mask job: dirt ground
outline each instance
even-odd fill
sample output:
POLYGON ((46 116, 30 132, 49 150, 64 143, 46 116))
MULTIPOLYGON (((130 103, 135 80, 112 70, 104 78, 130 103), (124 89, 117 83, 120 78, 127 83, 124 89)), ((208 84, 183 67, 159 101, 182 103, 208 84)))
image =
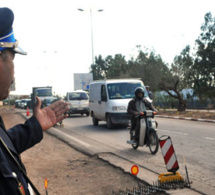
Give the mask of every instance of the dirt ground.
MULTIPOLYGON (((114 167, 96 157, 91 157, 80 153, 63 142, 44 132, 44 138, 39 144, 24 152, 21 156, 27 170, 28 175, 41 194, 45 194, 44 181, 46 177, 48 181, 48 194, 53 195, 74 195, 78 194, 93 195, 101 195, 112 194, 112 191, 119 192, 119 190, 132 189, 134 185, 137 188, 137 181, 132 175, 124 172, 119 168, 114 167)), ((0 113, 5 123, 7 129, 17 124, 24 123, 24 118, 19 114, 18 114, 10 108, 4 108, 0 107, 0 113)), ((144 186, 144 183, 140 184, 144 186)))
MULTIPOLYGON (((38 144, 21 155, 23 161, 26 167, 28 175, 40 192, 41 194, 45 194, 44 181, 46 177, 48 180, 48 193, 52 195, 74 195, 78 194, 93 195, 104 195, 108 194, 111 195, 113 191, 119 194, 119 190, 132 189, 134 186, 137 187, 137 181, 132 175, 124 172, 119 168, 114 167, 96 157, 91 157, 81 153, 72 148, 63 142, 44 132, 44 138, 41 143, 38 144)), ((14 111, 11 107, 4 107, 0 107, 0 114, 3 118, 7 129, 17 124, 24 123, 25 119, 14 111)), ((199 111, 198 116, 193 116, 199 118, 204 118, 206 113, 200 113, 199 111)), ((215 119, 215 113, 211 113, 210 119, 215 119)), ((177 115, 177 113, 169 112, 169 115, 177 115)), ((165 114, 164 112, 158 114, 165 114)))

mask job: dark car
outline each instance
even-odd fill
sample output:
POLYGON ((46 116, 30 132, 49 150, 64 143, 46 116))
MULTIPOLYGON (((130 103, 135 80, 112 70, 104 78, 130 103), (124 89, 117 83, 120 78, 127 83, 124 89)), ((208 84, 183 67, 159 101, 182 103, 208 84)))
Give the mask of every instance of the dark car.
POLYGON ((55 103, 57 101, 61 99, 58 98, 54 98, 51 102, 51 104, 55 103))
POLYGON ((52 101, 56 99, 57 98, 52 97, 51 98, 47 98, 43 100, 42 104, 42 108, 48 106, 52 103, 52 101))
POLYGON ((20 108, 21 100, 15 100, 15 108, 20 108))
POLYGON ((21 103, 20 108, 23 109, 27 109, 28 105, 29 102, 30 104, 31 100, 32 99, 21 99, 21 103))

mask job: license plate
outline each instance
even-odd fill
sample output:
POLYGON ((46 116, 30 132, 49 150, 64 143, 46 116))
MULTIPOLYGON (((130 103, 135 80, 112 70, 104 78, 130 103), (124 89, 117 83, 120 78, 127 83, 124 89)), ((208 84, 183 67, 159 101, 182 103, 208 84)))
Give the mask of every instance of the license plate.
POLYGON ((146 111, 146 116, 153 116, 153 115, 152 111, 146 111))

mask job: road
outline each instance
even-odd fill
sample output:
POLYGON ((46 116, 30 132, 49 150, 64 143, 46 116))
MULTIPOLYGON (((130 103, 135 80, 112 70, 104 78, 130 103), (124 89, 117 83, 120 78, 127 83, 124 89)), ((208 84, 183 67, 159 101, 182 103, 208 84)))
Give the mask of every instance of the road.
MULTIPOLYGON (((144 147, 140 147, 136 150, 132 149, 131 145, 127 144, 126 142, 129 138, 129 130, 123 127, 110 130, 106 128, 106 122, 100 122, 98 126, 93 126, 92 123, 91 117, 76 115, 74 115, 69 118, 65 119, 63 127, 58 126, 49 131, 56 135, 83 152, 94 155, 96 154, 100 156, 116 162, 117 161, 122 161, 119 167, 126 161, 136 164, 157 175, 161 173, 167 172, 162 154, 160 148, 156 155, 151 155, 148 148, 144 147)), ((156 118, 159 124, 158 131, 158 136, 167 135, 171 137, 180 167, 179 172, 185 177, 185 162, 188 169, 190 180, 193 182, 191 186, 195 191, 201 194, 213 194, 215 190, 215 175, 214 177, 215 169, 215 165, 214 161, 215 157, 215 153, 213 152, 215 144, 215 132, 214 123, 192 121, 172 119, 162 118, 156 118)), ((154 178, 148 181, 151 182, 158 180, 154 178)))

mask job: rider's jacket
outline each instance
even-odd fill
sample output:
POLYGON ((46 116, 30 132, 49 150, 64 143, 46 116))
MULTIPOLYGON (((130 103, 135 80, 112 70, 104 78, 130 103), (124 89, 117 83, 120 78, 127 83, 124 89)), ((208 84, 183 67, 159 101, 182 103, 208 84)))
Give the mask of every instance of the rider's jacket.
POLYGON ((150 110, 157 111, 155 107, 154 107, 152 103, 145 98, 141 99, 143 100, 138 100, 137 98, 133 98, 129 103, 127 109, 128 114, 131 115, 131 125, 132 125, 131 129, 132 129, 135 122, 135 112, 142 112, 146 110, 139 110, 142 109, 150 110))
MULTIPOLYGON (((140 102, 144 105, 147 110, 151 110, 156 111, 156 109, 150 101, 149 101, 145 98, 141 99, 143 100, 138 100, 137 98, 133 98, 132 101, 131 99, 128 105, 127 112, 132 116, 133 116, 135 112, 139 112, 139 108, 137 108, 137 102, 140 102)), ((142 112, 144 111, 143 109, 142 112)))
POLYGON ((0 139, 1 137, 0 144, 0 195, 18 195, 22 194, 29 195, 27 183, 25 178, 22 172, 16 163, 11 156, 10 151, 25 172, 25 168, 21 161, 20 154, 24 151, 41 141, 43 137, 42 128, 37 120, 34 116, 29 119, 23 124, 17 125, 10 129, 6 131, 4 124, 0 116, 0 139), (5 148, 4 143, 6 146, 5 148))

